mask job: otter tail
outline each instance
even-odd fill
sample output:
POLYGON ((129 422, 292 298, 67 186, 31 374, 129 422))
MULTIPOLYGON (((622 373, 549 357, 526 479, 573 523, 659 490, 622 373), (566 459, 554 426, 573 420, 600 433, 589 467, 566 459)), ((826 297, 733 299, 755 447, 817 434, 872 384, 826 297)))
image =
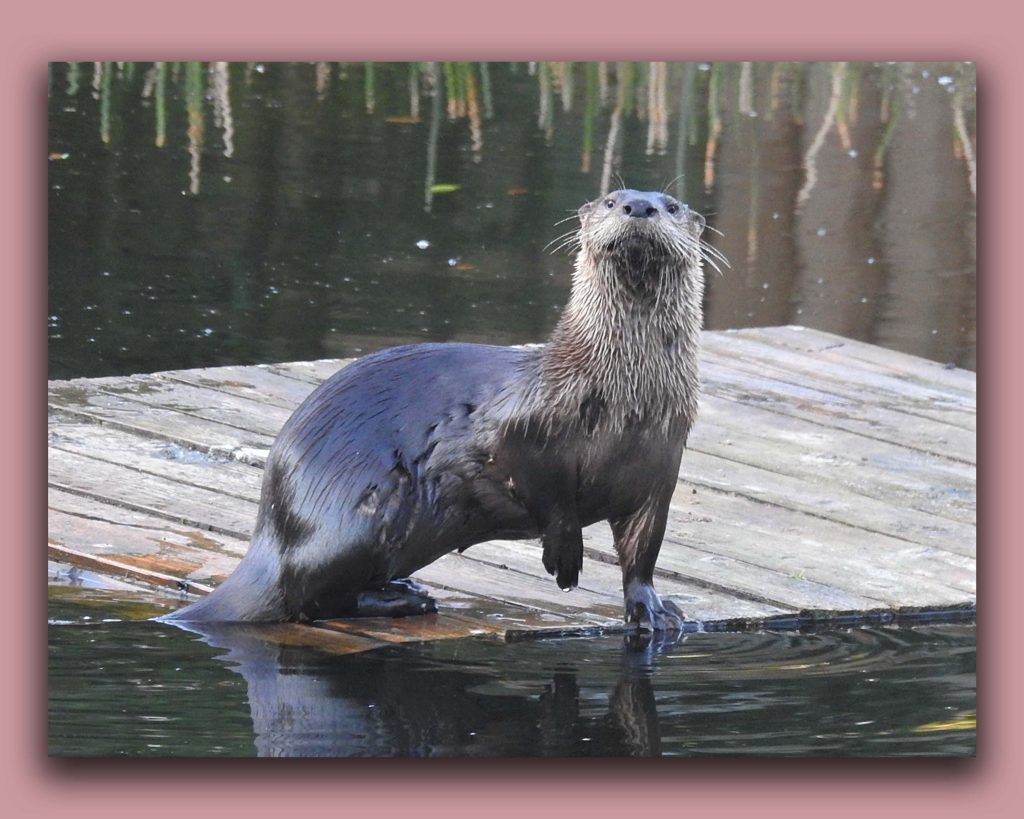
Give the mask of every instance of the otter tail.
POLYGON ((180 623, 197 622, 281 622, 286 618, 280 592, 279 573, 280 562, 273 545, 256 536, 248 551, 233 573, 207 596, 183 608, 157 618, 159 621, 180 623))

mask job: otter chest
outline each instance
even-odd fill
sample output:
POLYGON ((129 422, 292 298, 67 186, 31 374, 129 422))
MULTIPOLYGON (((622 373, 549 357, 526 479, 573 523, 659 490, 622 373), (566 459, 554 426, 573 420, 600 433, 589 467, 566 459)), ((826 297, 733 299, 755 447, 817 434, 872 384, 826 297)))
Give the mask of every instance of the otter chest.
POLYGON ((676 481, 683 444, 682 440, 675 441, 666 436, 644 431, 597 437, 581 446, 577 463, 577 504, 581 520, 586 524, 599 520, 627 515, 639 507, 654 494, 659 494, 676 481))

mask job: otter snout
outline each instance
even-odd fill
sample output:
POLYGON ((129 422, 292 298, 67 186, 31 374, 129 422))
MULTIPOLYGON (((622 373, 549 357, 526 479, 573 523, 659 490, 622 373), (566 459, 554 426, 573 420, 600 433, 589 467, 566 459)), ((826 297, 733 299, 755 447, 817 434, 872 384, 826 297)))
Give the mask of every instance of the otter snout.
POLYGON ((626 200, 622 205, 622 212, 626 215, 632 218, 649 218, 654 216, 658 211, 657 207, 648 199, 640 197, 634 197, 626 200))
POLYGON ((580 230, 577 236, 580 249, 600 260, 609 260, 616 256, 625 270, 624 277, 633 281, 657 281, 666 260, 675 260, 676 267, 683 269, 695 262, 697 267, 707 251, 724 262, 720 254, 706 249, 700 238, 705 225, 703 217, 675 198, 663 192, 625 189, 611 192, 579 208, 580 230), (659 270, 649 269, 654 264, 659 270))

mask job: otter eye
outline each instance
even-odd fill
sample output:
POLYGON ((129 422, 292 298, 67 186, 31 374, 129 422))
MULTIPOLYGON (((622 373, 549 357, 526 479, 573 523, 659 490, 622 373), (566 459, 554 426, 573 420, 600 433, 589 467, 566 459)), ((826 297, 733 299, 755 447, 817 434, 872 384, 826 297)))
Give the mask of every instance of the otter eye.
POLYGON ((614 207, 615 203, 613 199, 608 199, 606 200, 605 201, 605 206, 610 209, 614 207))
POLYGON ((675 203, 667 205, 666 210, 669 214, 676 214, 679 210, 679 206, 675 203))

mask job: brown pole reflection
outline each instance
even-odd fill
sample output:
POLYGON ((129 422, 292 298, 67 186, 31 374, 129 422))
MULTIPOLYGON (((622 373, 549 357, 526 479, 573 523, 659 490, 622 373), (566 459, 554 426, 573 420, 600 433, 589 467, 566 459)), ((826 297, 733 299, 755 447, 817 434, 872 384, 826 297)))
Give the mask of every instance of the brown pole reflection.
POLYGON ((873 335, 877 309, 884 287, 884 273, 876 246, 875 229, 881 194, 872 185, 871 162, 874 142, 880 130, 880 93, 876 67, 820 64, 808 68, 804 113, 808 129, 803 133, 807 180, 798 199, 795 223, 796 262, 799 271, 794 284, 792 322, 863 340, 873 335), (857 107, 851 106, 853 88, 857 88, 857 107), (845 140, 837 125, 844 122, 845 140))
POLYGON ((746 79, 750 88, 744 92, 736 82, 726 81, 719 93, 723 118, 731 127, 722 128, 718 153, 718 178, 715 213, 711 221, 723 235, 711 237, 713 242, 728 258, 732 267, 720 275, 712 272, 708 277, 710 296, 705 322, 710 329, 745 326, 787 324, 791 319, 792 291, 797 274, 794 215, 799 175, 772 171, 798 167, 800 125, 787 111, 773 110, 773 85, 786 85, 781 92, 787 99, 797 92, 795 78, 787 83, 779 79, 769 64, 753 66, 746 79))
POLYGON ((954 121, 950 94, 930 76, 922 76, 921 66, 902 66, 899 87, 904 113, 900 127, 895 131, 886 157, 886 187, 879 211, 879 237, 887 275, 875 342, 936 360, 956 362, 962 366, 974 367, 973 342, 976 318, 976 293, 972 274, 976 263, 974 241, 965 241, 965 234, 975 234, 975 203, 964 162, 950 149, 954 121))

